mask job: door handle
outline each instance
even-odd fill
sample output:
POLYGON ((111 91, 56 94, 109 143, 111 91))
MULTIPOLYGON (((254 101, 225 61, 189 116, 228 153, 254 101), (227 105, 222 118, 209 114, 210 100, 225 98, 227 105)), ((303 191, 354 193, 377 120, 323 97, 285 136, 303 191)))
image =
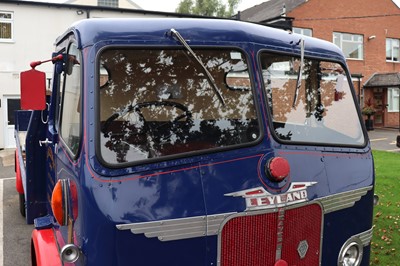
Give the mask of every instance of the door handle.
POLYGON ((46 145, 51 144, 52 144, 52 140, 51 142, 47 137, 45 140, 39 141, 39 145, 42 147, 44 145, 48 146, 46 145))

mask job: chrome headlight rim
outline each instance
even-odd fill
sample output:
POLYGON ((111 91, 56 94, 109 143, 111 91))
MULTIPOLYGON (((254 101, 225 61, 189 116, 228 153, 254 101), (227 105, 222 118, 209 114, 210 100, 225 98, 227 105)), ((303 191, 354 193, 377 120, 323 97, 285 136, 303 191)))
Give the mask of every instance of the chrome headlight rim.
POLYGON ((62 261, 68 263, 72 263, 76 262, 79 258, 81 254, 81 252, 79 248, 76 245, 72 244, 67 244, 63 246, 60 252, 60 257, 62 261))
POLYGON ((361 263, 363 256, 363 250, 364 246, 360 238, 358 237, 352 237, 345 242, 341 248, 338 258, 338 266, 359 266, 361 263), (357 252, 357 256, 355 258, 354 263, 350 265, 346 263, 345 265, 346 254, 354 248, 356 248, 357 252))

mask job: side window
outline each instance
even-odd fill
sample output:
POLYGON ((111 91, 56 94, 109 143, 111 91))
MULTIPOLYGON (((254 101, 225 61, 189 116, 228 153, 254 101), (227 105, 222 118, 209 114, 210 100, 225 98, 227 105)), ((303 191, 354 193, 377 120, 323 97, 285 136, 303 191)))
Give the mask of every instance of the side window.
POLYGON ((64 73, 64 79, 61 86, 63 86, 62 94, 61 107, 62 109, 60 117, 60 132, 62 138, 73 154, 77 154, 80 140, 80 119, 81 115, 80 98, 81 70, 81 64, 80 66, 81 59, 79 50, 77 48, 76 44, 72 43, 69 48, 67 60, 64 73))

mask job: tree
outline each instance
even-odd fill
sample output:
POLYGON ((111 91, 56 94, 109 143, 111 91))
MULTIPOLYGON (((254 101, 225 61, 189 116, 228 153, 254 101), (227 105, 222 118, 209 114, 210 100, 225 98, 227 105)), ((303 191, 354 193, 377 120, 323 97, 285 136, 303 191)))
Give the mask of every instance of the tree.
POLYGON ((241 0, 227 0, 227 5, 224 4, 222 0, 182 0, 179 4, 176 10, 177 13, 190 14, 201 15, 206 16, 229 17, 233 16, 234 12, 238 5, 241 0))

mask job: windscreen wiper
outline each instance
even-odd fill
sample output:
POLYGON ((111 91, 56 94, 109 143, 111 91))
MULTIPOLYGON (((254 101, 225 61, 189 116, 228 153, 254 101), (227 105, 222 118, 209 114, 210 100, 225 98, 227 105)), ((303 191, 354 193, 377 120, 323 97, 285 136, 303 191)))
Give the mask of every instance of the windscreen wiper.
POLYGON ((296 88, 295 92, 294 99, 292 107, 295 108, 298 96, 302 81, 302 74, 304 70, 304 54, 305 46, 304 39, 301 38, 299 41, 301 52, 301 59, 299 68, 298 73, 296 84, 296 88))
POLYGON ((178 40, 187 50, 193 57, 203 69, 206 75, 208 80, 221 103, 225 106, 225 101, 221 93, 218 88, 214 79, 211 74, 205 66, 201 60, 195 53, 184 39, 177 30, 173 29, 170 30, 172 36, 173 34, 178 40))

